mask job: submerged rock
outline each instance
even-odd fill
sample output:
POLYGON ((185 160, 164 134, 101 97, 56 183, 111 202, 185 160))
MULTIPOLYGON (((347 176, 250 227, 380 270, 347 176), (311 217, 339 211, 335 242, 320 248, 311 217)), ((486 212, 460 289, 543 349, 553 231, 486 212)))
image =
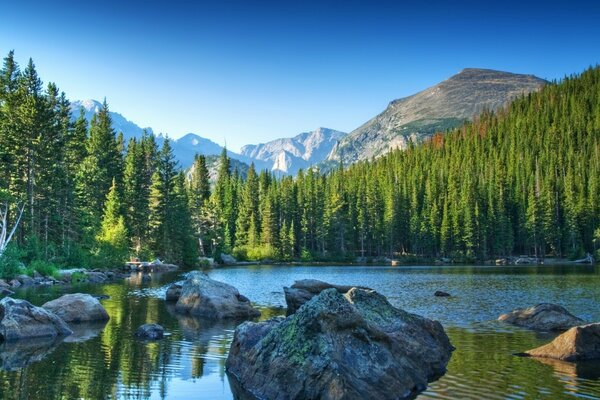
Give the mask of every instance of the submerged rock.
POLYGON ((167 301, 176 301, 180 298, 182 289, 182 283, 177 282, 179 283, 174 283, 169 286, 166 292, 165 299, 167 301))
POLYGON ((557 337, 551 342, 545 345, 525 352, 523 355, 534 357, 549 358, 572 362, 575 361, 600 359, 600 323, 596 323, 587 325, 577 326, 572 328, 557 337))
POLYGON ((524 327, 535 330, 544 331, 561 331, 566 330, 574 326, 585 324, 585 321, 571 314, 563 307, 558 305, 547 303, 543 303, 524 309, 518 309, 514 310, 509 313, 501 315, 497 320, 515 325, 524 327))
POLYGON ((439 290, 434 293, 434 296, 439 297, 450 297, 452 296, 448 293, 443 291, 439 291, 439 290))
POLYGON ((62 319, 52 312, 41 307, 37 307, 24 300, 13 299, 9 297, 5 297, 0 302, 0 340, 10 341, 15 340, 38 337, 54 337, 66 335, 70 335, 72 332, 68 326, 62 319))
POLYGON ((104 321, 109 319, 109 315, 101 304, 98 299, 88 294, 76 293, 74 294, 66 294, 54 300, 44 303, 42 307, 54 313, 67 322, 77 322, 100 321, 104 321))
POLYGON ((188 274, 188 278, 183 283, 180 296, 176 304, 176 311, 182 313, 188 313, 192 315, 210 318, 220 319, 224 318, 239 319, 253 318, 259 316, 260 312, 253 307, 248 299, 240 294, 236 288, 228 284, 210 279, 207 275, 197 271, 188 274))
POLYGON ((42 337, 38 338, 32 338, 28 340, 22 340, 14 342, 6 342, 0 343, 0 369, 7 371, 15 371, 26 367, 29 365, 40 361, 53 352, 62 341, 56 337, 42 337))
POLYGON ((453 349, 440 323, 392 307, 385 297, 372 290, 352 288, 345 295, 333 288, 325 290, 313 298, 292 315, 284 319, 280 317, 259 323, 245 322, 236 329, 226 364, 227 370, 234 382, 232 388, 240 398, 250 392, 257 398, 279 399, 394 399, 410 397, 425 389, 428 383, 444 374, 453 349))
POLYGON ((144 324, 137 328, 134 334, 136 337, 149 340, 157 340, 163 338, 164 334, 164 329, 161 325, 157 324, 144 324))
MULTIPOLYGON (((296 312, 301 306, 320 293, 325 290, 333 288, 337 290, 338 292, 344 294, 354 287, 352 286, 336 285, 313 279, 306 279, 297 281, 289 287, 284 287, 284 293, 287 306, 287 315, 290 315, 296 312)), ((365 289, 370 289, 363 287, 359 287, 365 289)))

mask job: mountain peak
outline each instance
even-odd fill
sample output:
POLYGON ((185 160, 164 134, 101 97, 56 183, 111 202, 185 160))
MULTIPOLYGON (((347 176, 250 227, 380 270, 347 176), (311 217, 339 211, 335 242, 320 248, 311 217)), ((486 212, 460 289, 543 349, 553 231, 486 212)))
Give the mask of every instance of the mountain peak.
POLYGON ((484 109, 497 110, 520 95, 539 90, 547 82, 534 76, 480 68, 465 68, 457 74, 433 86, 413 95, 392 101, 384 111, 346 136, 327 158, 331 160, 339 160, 342 156, 345 162, 359 161, 376 157, 396 148, 404 148, 409 141, 422 140, 437 132, 442 132, 455 127, 481 113, 484 109))

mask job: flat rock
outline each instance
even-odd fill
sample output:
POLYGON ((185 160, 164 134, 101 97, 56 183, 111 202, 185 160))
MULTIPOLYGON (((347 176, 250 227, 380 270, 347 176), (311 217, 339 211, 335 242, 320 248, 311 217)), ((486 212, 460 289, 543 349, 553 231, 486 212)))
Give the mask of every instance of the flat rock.
POLYGON ((210 279, 207 275, 198 271, 194 271, 189 273, 187 278, 182 285, 181 294, 176 304, 176 311, 182 313, 188 313, 192 315, 217 319, 245 319, 258 317, 261 313, 253 307, 248 299, 240 294, 236 288, 228 284, 210 279))
POLYGON ((73 332, 62 319, 52 312, 41 307, 34 306, 27 301, 5 297, 0 302, 0 340, 8 341, 38 337, 53 337, 69 335, 73 332))
POLYGON ((385 297, 372 290, 353 288, 342 295, 335 287, 323 291, 301 307, 298 311, 285 319, 281 317, 258 323, 246 322, 237 327, 226 363, 226 367, 236 398, 243 398, 251 393, 255 398, 273 399, 393 399, 408 398, 425 389, 428 383, 444 374, 453 349, 440 323, 392 307, 385 297))
POLYGON ((523 355, 534 357, 549 358, 570 362, 586 360, 593 360, 600 359, 600 322, 591 324, 573 327, 557 337, 551 342, 545 345, 525 352, 523 355))
POLYGON ((161 325, 152 323, 150 324, 144 324, 137 328, 134 334, 136 337, 149 340, 157 340, 163 338, 164 334, 164 329, 161 325))
MULTIPOLYGON (((290 315, 296 312, 299 308, 313 297, 325 290, 333 288, 337 290, 338 292, 344 294, 354 287, 353 286, 337 285, 313 279, 306 279, 297 281, 289 287, 284 287, 284 293, 287 306, 287 315, 290 315)), ((370 289, 363 287, 359 287, 365 289, 370 289)))
POLYGON ((109 319, 109 315, 101 304, 98 299, 88 294, 77 293, 73 294, 67 294, 46 303, 41 306, 54 313, 67 322, 77 322, 104 321, 109 319))
POLYGON ((519 326, 541 331, 563 331, 575 326, 585 324, 585 321, 571 314, 563 307, 558 305, 547 303, 542 303, 532 307, 514 310, 509 313, 501 315, 497 320, 519 326))

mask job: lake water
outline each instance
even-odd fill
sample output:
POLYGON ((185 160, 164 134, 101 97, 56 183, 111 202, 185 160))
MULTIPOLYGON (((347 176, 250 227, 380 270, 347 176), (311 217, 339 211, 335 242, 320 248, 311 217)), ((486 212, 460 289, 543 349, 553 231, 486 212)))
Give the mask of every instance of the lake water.
MULTIPOLYGON (((249 266, 207 271, 211 277, 234 285, 261 309, 263 319, 284 313, 285 304, 282 287, 291 285, 296 279, 313 278, 337 284, 368 286, 387 296, 392 305, 442 322, 456 350, 453 354, 446 374, 420 394, 417 399, 469 399, 600 398, 600 363, 570 363, 543 361, 517 357, 512 354, 544 344, 553 339, 554 335, 537 333, 495 322, 498 315, 516 308, 546 302, 559 303, 587 321, 600 321, 600 267, 571 266, 559 267, 468 267, 249 266), (435 290, 443 290, 452 294, 449 298, 433 297, 435 290)), ((74 335, 58 341, 30 341, 0 344, 0 398, 5 399, 167 399, 233 399, 224 366, 235 325, 227 322, 215 323, 175 314, 171 305, 162 300, 168 284, 180 278, 181 273, 155 274, 150 282, 143 282, 139 274, 126 281, 108 284, 21 290, 15 295, 39 305, 66 292, 86 292, 111 296, 102 301, 111 318, 107 325, 79 326, 74 335), (133 339, 133 333, 140 324, 158 322, 169 332, 169 336, 158 342, 145 342, 133 339)))

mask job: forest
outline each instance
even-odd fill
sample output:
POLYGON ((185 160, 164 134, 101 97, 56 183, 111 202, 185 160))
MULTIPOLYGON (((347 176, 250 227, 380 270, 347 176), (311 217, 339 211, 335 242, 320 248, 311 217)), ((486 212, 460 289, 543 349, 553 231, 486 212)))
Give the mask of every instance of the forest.
POLYGON ((0 277, 8 277, 26 269, 40 271, 69 266, 103 268, 119 266, 131 257, 154 258, 186 266, 197 266, 202 256, 218 258, 230 253, 240 260, 301 261, 363 261, 379 257, 446 257, 469 263, 516 254, 577 258, 600 247, 600 66, 547 85, 542 91, 521 97, 497 113, 487 112, 455 130, 437 133, 425 142, 391 152, 374 160, 322 171, 315 167, 284 178, 250 166, 245 176, 233 168, 224 150, 215 181, 211 181, 205 156, 198 155, 190 171, 180 169, 167 139, 160 149, 151 134, 127 141, 112 128, 107 101, 88 125, 82 113, 71 117, 69 99, 53 82, 44 87, 32 60, 21 70, 11 51, 3 61, 0 77, 0 277))

